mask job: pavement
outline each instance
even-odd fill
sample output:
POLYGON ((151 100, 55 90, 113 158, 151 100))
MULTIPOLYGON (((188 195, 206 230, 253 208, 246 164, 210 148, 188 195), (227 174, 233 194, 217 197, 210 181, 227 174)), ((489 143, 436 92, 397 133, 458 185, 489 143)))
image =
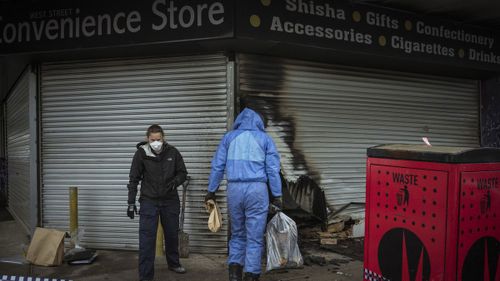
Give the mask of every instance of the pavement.
MULTIPOLYGON (((28 263, 24 260, 23 252, 29 244, 29 238, 14 220, 0 222, 0 281, 3 275, 12 276, 25 276, 49 278, 55 278, 78 281, 111 280, 127 281, 138 280, 137 270, 138 260, 138 255, 136 251, 120 251, 98 250, 98 257, 92 265, 71 265, 65 264, 55 267, 49 267, 35 266, 28 263)), ((309 249, 307 253, 308 264, 298 269, 290 269, 265 273, 261 277, 261 281, 298 281, 302 280, 317 281, 362 281, 362 261, 353 259, 333 252, 319 249, 313 251, 309 249), (315 263, 316 259, 322 262, 315 263)), ((180 260, 189 273, 183 274, 177 274, 168 270, 165 259, 158 258, 155 267, 155 280, 190 281, 217 281, 228 280, 227 273, 226 256, 221 255, 191 254, 189 258, 180 260)))

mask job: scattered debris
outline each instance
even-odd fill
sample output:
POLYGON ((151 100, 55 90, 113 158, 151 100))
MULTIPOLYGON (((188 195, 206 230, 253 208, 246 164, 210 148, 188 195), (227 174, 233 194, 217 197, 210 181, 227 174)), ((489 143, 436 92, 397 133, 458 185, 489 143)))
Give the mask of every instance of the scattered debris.
POLYGON ((313 255, 308 255, 304 257, 304 265, 310 266, 315 264, 318 265, 323 266, 327 265, 327 262, 325 257, 313 255))
POLYGON ((346 239, 352 237, 353 233, 353 226, 359 221, 353 220, 347 216, 343 216, 329 222, 329 225, 323 230, 321 226, 304 226, 299 228, 300 237, 307 240, 312 241, 319 241, 323 239, 346 239))
POLYGON ((64 257, 64 261, 71 265, 86 264, 92 264, 98 255, 96 251, 94 250, 90 250, 82 248, 73 248, 66 253, 64 257))
POLYGON ((339 275, 345 276, 349 277, 353 275, 352 274, 346 273, 340 272, 342 271, 337 271, 336 274, 339 275))
MULTIPOLYGON (((315 245, 319 248, 347 256, 354 259, 363 261, 363 254, 364 250, 362 237, 354 238, 353 232, 356 226, 356 235, 360 236, 360 227, 364 226, 364 220, 357 220, 353 219, 349 216, 339 216, 330 219, 327 227, 322 229, 321 225, 299 225, 299 230, 302 247, 304 249, 304 244, 315 245)), ((321 264, 314 259, 307 261, 314 264, 321 264)))
POLYGON ((337 245, 337 239, 333 238, 323 238, 321 239, 320 240, 320 244, 323 245, 337 245))
POLYGON ((345 227, 345 222, 343 219, 342 221, 336 222, 328 225, 327 230, 327 232, 334 233, 343 231, 345 227))
POLYGON ((336 233, 326 232, 318 232, 319 238, 321 239, 330 238, 345 239, 350 238, 351 234, 351 231, 349 230, 345 231, 339 232, 336 233))

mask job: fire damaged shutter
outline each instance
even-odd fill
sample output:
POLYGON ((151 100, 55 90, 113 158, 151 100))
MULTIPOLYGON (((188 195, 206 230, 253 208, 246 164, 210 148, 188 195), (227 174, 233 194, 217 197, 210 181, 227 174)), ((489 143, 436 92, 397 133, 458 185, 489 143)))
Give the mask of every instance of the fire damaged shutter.
MULTIPOLYGON (((247 55, 240 55, 238 63, 239 84, 238 89, 242 103, 251 105, 261 110, 267 119, 268 131, 273 137, 281 153, 284 178, 293 188, 299 182, 307 182, 311 179, 324 190, 328 205, 335 211, 352 202, 365 203, 366 148, 376 145, 392 143, 423 144, 422 137, 427 136, 433 145, 477 147, 479 143, 478 128, 478 86, 477 81, 418 75, 406 73, 379 71, 371 69, 350 68, 318 63, 247 55)), ((348 207, 345 212, 356 217, 363 216, 363 204, 355 204, 348 207)), ((303 195, 294 190, 299 197, 303 195)))
POLYGON ((16 219, 23 226, 27 233, 31 233, 35 228, 37 221, 37 196, 36 139, 36 97, 36 77, 28 68, 18 80, 9 95, 6 101, 6 140, 8 176, 8 206, 10 211, 16 219))
MULTIPOLYGON (((131 220, 126 215, 129 171, 137 143, 145 140, 146 129, 152 124, 160 124, 165 131, 167 141, 178 149, 183 156, 191 181, 188 189, 184 231, 190 235, 191 252, 225 253, 227 240, 227 222, 219 233, 210 233, 207 227, 208 218, 203 203, 210 171, 210 162, 221 138, 226 131, 230 114, 228 108, 233 103, 228 100, 228 63, 223 55, 210 55, 164 58, 113 60, 105 61, 52 63, 42 65, 41 91, 42 138, 43 226, 69 230, 68 186, 77 186, 79 195, 79 227, 84 230, 82 244, 88 247, 114 249, 136 249, 138 245, 138 218, 131 220)), ((225 187, 221 187, 219 199, 224 217, 226 216, 225 187)), ((179 196, 183 191, 179 188, 179 196)))

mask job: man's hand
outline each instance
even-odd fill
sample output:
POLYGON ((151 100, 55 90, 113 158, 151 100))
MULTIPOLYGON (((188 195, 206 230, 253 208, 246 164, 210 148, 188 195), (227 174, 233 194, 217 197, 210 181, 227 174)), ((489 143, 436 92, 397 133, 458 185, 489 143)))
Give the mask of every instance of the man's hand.
POLYGON ((204 202, 206 203, 209 200, 214 200, 215 203, 216 199, 215 192, 207 192, 207 194, 206 194, 204 202))
POLYGON ((272 204, 277 207, 281 210, 283 206, 282 197, 276 197, 272 200, 272 204))
POLYGON ((277 212, 282 210, 282 205, 283 205, 281 197, 275 197, 270 204, 269 209, 270 213, 273 214, 277 213, 277 212))
POLYGON ((130 219, 134 219, 134 215, 137 214, 137 208, 135 204, 129 204, 128 207, 127 211, 127 215, 130 219))

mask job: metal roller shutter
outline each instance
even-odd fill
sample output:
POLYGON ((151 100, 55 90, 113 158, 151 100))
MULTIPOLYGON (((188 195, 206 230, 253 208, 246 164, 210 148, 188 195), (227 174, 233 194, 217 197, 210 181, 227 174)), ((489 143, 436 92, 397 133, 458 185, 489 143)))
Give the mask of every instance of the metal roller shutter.
MULTIPOLYGON (((383 143, 422 143, 421 137, 427 136, 433 145, 462 146, 478 147, 479 143, 478 122, 478 86, 476 81, 427 76, 404 73, 351 68, 310 62, 245 55, 241 55, 238 62, 239 84, 239 96, 261 108, 270 120, 268 130, 274 137, 282 156, 282 167, 287 179, 294 181, 301 175, 311 175, 324 190, 329 205, 335 209, 351 202, 365 202, 365 172, 366 148, 383 143)), ((364 215, 361 207, 347 209, 347 213, 358 217, 364 215)))
MULTIPOLYGON (((65 229, 69 227, 68 186, 79 186, 79 225, 85 232, 81 243, 88 247, 121 249, 138 248, 138 219, 130 220, 126 215, 126 210, 128 174, 137 143, 144 140, 147 127, 157 122, 164 128, 167 141, 179 149, 183 157, 192 180, 188 190, 185 229, 190 235, 190 244, 192 252, 226 252, 227 223, 221 232, 212 235, 207 228, 207 215, 202 204, 206 191, 211 159, 222 135, 226 132, 232 109, 232 95, 228 95, 228 63, 223 55, 202 55, 185 57, 54 63, 42 65, 41 88, 43 212, 44 226, 65 229)), ((226 205, 223 186, 220 193, 222 212, 226 216, 226 205)))
POLYGON ((32 154, 36 154, 36 125, 34 116, 36 107, 35 102, 35 76, 27 69, 19 79, 6 100, 6 121, 8 180, 8 202, 9 210, 25 229, 27 233, 31 233, 36 225, 37 216, 36 169, 36 157, 32 154))

